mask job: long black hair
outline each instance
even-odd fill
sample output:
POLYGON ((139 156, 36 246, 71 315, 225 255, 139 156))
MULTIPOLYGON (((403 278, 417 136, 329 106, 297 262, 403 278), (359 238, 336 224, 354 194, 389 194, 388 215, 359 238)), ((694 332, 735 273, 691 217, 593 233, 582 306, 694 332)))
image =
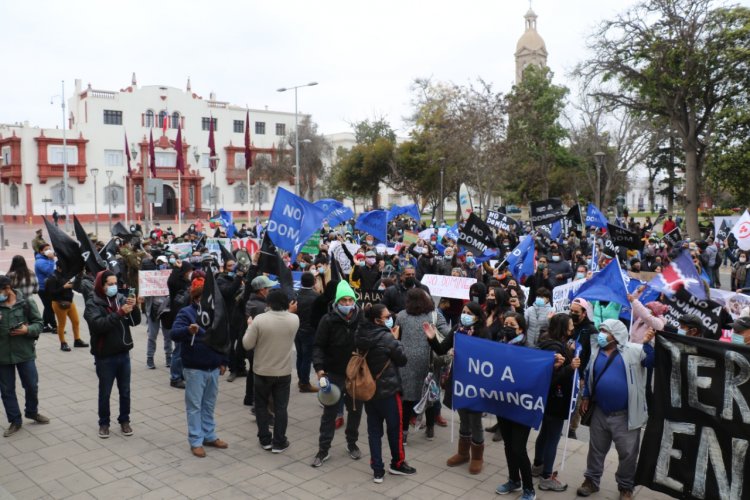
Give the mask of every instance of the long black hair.
POLYGON ((15 282, 17 285, 21 285, 21 280, 23 280, 27 286, 30 284, 31 277, 31 273, 27 265, 24 257, 20 255, 15 255, 12 259, 11 265, 9 269, 8 274, 14 273, 15 278, 15 282))

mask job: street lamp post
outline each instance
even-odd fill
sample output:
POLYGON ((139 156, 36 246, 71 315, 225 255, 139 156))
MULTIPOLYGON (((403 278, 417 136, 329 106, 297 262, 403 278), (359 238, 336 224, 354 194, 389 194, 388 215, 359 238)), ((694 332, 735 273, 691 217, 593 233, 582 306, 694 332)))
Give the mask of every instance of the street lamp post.
POLYGON ((279 92, 283 92, 294 89, 295 99, 295 193, 298 197, 300 195, 299 168, 299 138, 298 115, 298 88, 307 87, 318 85, 318 82, 311 82, 307 84, 289 87, 283 87, 276 90, 279 92))
POLYGON ((95 222, 95 231, 97 238, 99 237, 98 220, 98 210, 97 187, 97 176, 99 172, 99 168, 93 168, 89 170, 94 180, 94 200, 95 222))
POLYGON ((216 172, 218 168, 219 162, 219 156, 212 156, 208 158, 213 171, 213 175, 211 195, 212 201, 212 218, 217 212, 217 199, 216 176, 216 172))
POLYGON ((444 179, 445 161, 445 157, 441 157, 437 160, 440 162, 440 195, 441 199, 440 204, 440 219, 441 224, 444 219, 444 179))
MULTIPOLYGON (((127 205, 130 203, 129 195, 128 195, 130 180, 130 176, 126 174, 126 189, 125 200, 126 224, 129 228, 129 210, 134 208, 127 205)), ((134 162, 137 162, 138 151, 134 142, 131 142, 130 153, 131 151, 131 156, 134 162)))
POLYGON ((107 199, 108 197, 109 213, 109 219, 110 233, 112 229, 112 192, 111 179, 113 174, 113 170, 108 170, 104 173, 106 173, 108 180, 108 194, 107 199))
POLYGON ((601 209, 601 169, 604 164, 605 156, 606 156, 604 152, 599 151, 594 154, 596 166, 596 187, 595 192, 596 204, 597 208, 601 209))
MULTIPOLYGON (((4 217, 2 201, 2 175, 0 172, 0 250, 5 250, 4 225, 4 217)), ((4 157, 0 156, 0 168, 4 167, 4 157)))

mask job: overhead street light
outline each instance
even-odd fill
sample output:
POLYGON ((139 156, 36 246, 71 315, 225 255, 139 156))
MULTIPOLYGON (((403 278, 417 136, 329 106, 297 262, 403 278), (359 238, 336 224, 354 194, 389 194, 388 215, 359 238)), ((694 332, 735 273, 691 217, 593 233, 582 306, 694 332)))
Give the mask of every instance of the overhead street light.
POLYGON ((299 138, 298 115, 298 89, 304 87, 309 87, 318 85, 318 82, 313 81, 307 84, 287 87, 282 87, 277 89, 277 92, 284 92, 288 90, 294 90, 295 98, 295 193, 298 197, 300 194, 300 186, 299 177, 300 173, 299 156, 299 138))

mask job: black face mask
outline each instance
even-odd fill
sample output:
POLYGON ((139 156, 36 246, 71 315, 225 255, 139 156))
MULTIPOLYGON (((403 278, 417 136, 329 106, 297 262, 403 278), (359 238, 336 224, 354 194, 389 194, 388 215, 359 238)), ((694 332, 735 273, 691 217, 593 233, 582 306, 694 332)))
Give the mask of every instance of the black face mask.
POLYGON ((416 279, 413 277, 407 277, 404 282, 404 286, 407 288, 412 288, 416 286, 416 279))
POLYGON ((515 328, 511 327, 503 327, 501 331, 502 336, 505 340, 509 341, 515 338, 518 334, 515 328))
POLYGON ((496 305, 496 301, 493 299, 488 299, 486 302, 486 306, 488 310, 494 309, 496 305))

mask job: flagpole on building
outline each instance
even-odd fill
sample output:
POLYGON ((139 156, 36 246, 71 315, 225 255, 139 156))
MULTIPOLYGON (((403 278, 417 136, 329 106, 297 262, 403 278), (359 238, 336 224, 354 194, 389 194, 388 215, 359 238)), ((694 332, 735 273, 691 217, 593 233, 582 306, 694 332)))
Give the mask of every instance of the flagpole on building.
POLYGON ((178 215, 177 213, 178 221, 178 234, 181 235, 182 233, 182 216, 181 218, 182 210, 182 192, 181 177, 181 173, 178 169, 178 215))
POLYGON ((247 195, 248 209, 247 213, 248 219, 248 226, 250 226, 252 218, 252 209, 250 192, 251 186, 250 169, 246 169, 247 183, 247 195))

